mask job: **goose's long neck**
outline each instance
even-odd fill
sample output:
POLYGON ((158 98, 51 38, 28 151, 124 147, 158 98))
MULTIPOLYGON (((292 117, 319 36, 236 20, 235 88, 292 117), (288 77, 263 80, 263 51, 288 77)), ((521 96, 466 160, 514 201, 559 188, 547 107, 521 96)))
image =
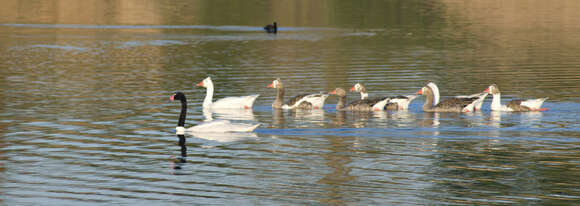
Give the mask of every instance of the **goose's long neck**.
POLYGON ((337 101, 336 109, 339 110, 343 108, 344 108, 344 107, 346 103, 346 99, 347 99, 346 95, 344 96, 339 96, 338 103, 337 101))
POLYGON ((424 112, 425 111, 431 110, 434 106, 435 105, 437 104, 434 99, 435 98, 433 92, 429 91, 430 92, 426 92, 426 99, 424 104, 422 108, 423 108, 424 112))
POLYGON ((278 88, 277 89, 277 95, 275 101, 274 101, 272 106, 275 108, 281 108, 283 104, 284 92, 284 87, 280 87, 278 88))
POLYGON ((491 109, 494 110, 499 110, 501 107, 501 97, 500 93, 495 93, 493 94, 492 95, 493 99, 492 97, 491 109))
POLYGON ((203 107, 207 108, 211 107, 213 98, 214 88, 213 84, 214 83, 210 82, 206 85, 206 96, 203 103, 203 107))
POLYGON ((435 88, 432 92, 432 96, 431 94, 433 100, 432 101, 432 105, 434 106, 438 104, 440 99, 440 96, 438 88, 436 90, 435 88))
POLYGON ((177 126, 180 127, 184 127, 186 117, 187 109, 187 102, 185 98, 181 99, 181 110, 177 126))

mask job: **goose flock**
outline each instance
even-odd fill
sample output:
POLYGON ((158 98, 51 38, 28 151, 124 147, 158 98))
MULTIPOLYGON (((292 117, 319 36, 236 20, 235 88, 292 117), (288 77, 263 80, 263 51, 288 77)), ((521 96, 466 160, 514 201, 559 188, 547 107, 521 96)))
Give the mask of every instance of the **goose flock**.
MULTIPOLYGON (((289 110, 315 110, 322 109, 327 98, 331 95, 337 96, 336 111, 373 111, 396 110, 408 110, 410 103, 420 95, 425 96, 426 100, 422 107, 423 112, 453 112, 464 113, 480 110, 487 95, 492 94, 492 102, 490 108, 493 111, 519 112, 544 111, 548 109, 540 107, 548 98, 529 99, 525 100, 520 99, 509 101, 506 105, 502 105, 500 91, 495 83, 491 85, 481 93, 466 95, 461 95, 441 100, 438 86, 434 82, 429 82, 413 95, 402 95, 387 97, 369 98, 367 89, 360 83, 355 84, 349 91, 360 93, 361 99, 347 103, 347 91, 342 88, 337 88, 328 93, 299 94, 284 102, 285 91, 283 83, 279 77, 266 87, 277 89, 277 94, 271 108, 289 110)), ((252 124, 236 123, 225 120, 215 120, 201 123, 189 128, 184 128, 187 110, 187 101, 184 93, 178 91, 170 97, 171 101, 179 100, 181 104, 181 111, 176 129, 177 133, 192 132, 252 132, 261 124, 252 124)), ((211 78, 207 77, 196 85, 206 88, 206 96, 202 104, 203 110, 222 109, 251 109, 255 101, 260 95, 256 94, 244 96, 227 97, 213 101, 214 86, 211 78)))

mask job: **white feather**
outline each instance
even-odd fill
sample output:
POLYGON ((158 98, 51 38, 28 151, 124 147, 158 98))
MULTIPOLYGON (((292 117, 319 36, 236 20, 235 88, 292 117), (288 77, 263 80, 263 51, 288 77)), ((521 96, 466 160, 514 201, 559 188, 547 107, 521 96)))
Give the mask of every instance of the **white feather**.
POLYGON ((528 107, 534 110, 536 110, 540 109, 543 102, 547 100, 548 99, 547 97, 545 98, 532 99, 526 100, 521 102, 521 105, 524 106, 528 107))
POLYGON ((430 87, 434 95, 434 99, 433 106, 437 105, 439 103, 440 97, 440 93, 438 88, 437 85, 432 82, 430 82, 426 85, 429 87, 430 87))

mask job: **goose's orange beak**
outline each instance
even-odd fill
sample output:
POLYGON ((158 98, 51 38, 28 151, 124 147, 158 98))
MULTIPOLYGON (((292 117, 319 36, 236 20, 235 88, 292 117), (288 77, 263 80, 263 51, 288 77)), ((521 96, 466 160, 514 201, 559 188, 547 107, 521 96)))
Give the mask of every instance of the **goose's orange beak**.
POLYGON ((423 89, 420 89, 420 90, 416 92, 416 94, 421 95, 423 94, 423 89))
POLYGON ((355 87, 353 86, 350 90, 350 92, 352 92, 356 91, 355 87))
POLYGON ((485 90, 483 91, 486 93, 490 93, 490 89, 488 88, 485 90))
POLYGON ((204 85, 203 81, 199 82, 196 86, 199 86, 203 87, 204 85))
POLYGON ((336 89, 332 91, 328 94, 336 94, 336 89))
POLYGON ((176 95, 171 95, 169 99, 171 100, 169 101, 174 101, 174 96, 176 95))
POLYGON ((273 83, 270 84, 266 87, 270 88, 274 88, 274 87, 273 83))

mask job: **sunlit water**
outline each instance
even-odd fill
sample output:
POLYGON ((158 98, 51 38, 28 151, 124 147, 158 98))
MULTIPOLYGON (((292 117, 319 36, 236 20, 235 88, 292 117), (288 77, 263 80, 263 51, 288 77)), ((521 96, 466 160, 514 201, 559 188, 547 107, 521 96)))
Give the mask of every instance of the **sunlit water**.
MULTIPOLYGON (((580 104, 579 29, 574 22, 562 21, 556 13, 532 27, 499 24, 504 18, 496 12, 482 19, 479 12, 463 12, 462 7, 477 6, 445 1, 425 4, 403 0, 400 12, 421 10, 411 18, 387 16, 386 22, 364 23, 371 17, 359 16, 358 9, 345 11, 349 4, 334 5, 341 20, 321 26, 322 17, 317 17, 310 23, 283 23, 278 35, 263 34, 260 25, 227 23, 227 17, 214 24, 184 25, 178 21, 173 24, 105 24, 67 20, 48 23, 43 19, 32 21, 3 18, 0 30, 0 203, 7 205, 36 205, 149 204, 153 205, 208 204, 276 205, 283 204, 345 205, 522 204, 572 204, 580 201, 580 124, 578 120, 580 104), (366 85, 372 97, 415 93, 429 80, 438 83, 444 97, 481 92, 494 82, 501 88, 503 99, 549 97, 545 112, 521 113, 489 112, 489 96, 481 112, 464 114, 426 113, 420 111, 424 98, 415 99, 409 111, 381 112, 336 112, 336 97, 330 97, 322 111, 277 111, 270 108, 276 91, 266 87, 276 78, 283 78, 287 97, 307 92, 327 92, 337 87, 349 88, 358 81, 366 85), (179 104, 168 99, 175 90, 187 94, 189 110, 186 125, 192 126, 209 118, 263 124, 253 133, 175 135, 179 104), (261 94, 252 110, 218 111, 205 115, 200 108, 206 90, 194 85, 210 75, 216 87, 215 98, 253 94, 261 94)), ((564 1, 560 7, 532 5, 542 15, 571 3, 564 1)), ((360 98, 359 94, 349 93, 349 102, 360 98)), ((490 6, 506 7, 498 3, 490 6)))

